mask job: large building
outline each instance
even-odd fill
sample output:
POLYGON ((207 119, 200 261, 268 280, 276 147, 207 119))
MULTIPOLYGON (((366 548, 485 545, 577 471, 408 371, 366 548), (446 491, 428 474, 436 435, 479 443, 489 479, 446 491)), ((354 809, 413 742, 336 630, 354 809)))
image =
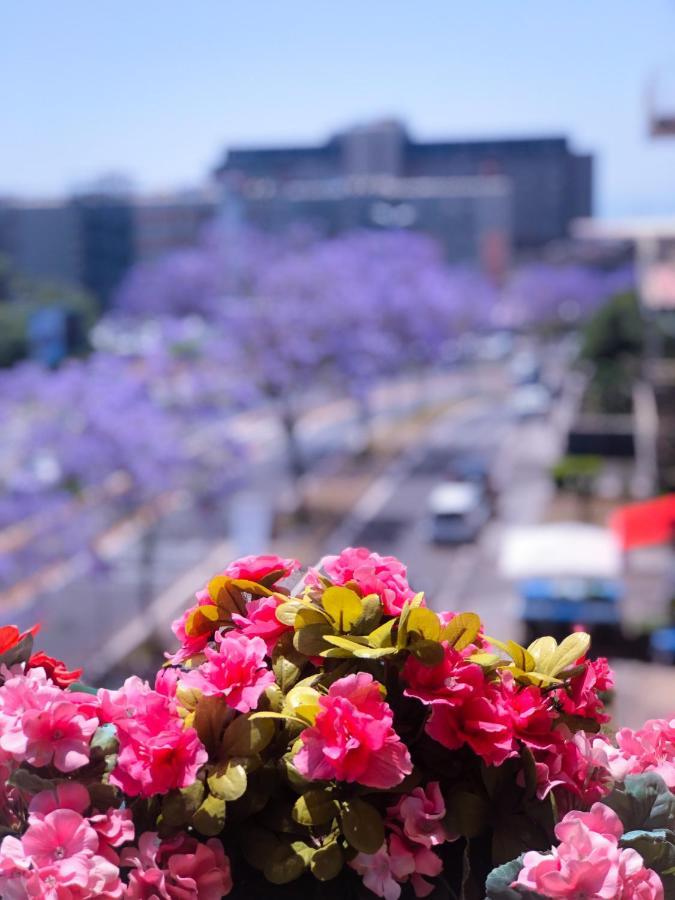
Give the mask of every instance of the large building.
POLYGON ((57 202, 0 201, 0 254, 7 256, 15 270, 25 276, 83 286, 93 293, 105 308, 123 277, 135 262, 149 260, 176 248, 195 244, 203 227, 218 211, 215 197, 203 191, 154 197, 138 197, 122 194, 86 193, 57 202))
MULTIPOLYGON (((313 215, 331 233, 353 223, 353 215, 342 208, 357 194, 368 206, 365 223, 378 227, 382 199, 396 206, 404 195, 415 198, 418 188, 426 193, 427 212, 418 211, 412 226, 424 230, 437 231, 432 219, 444 218, 437 205, 429 203, 434 189, 438 199, 462 195, 464 204, 482 206, 484 195, 502 193, 502 204, 495 204, 495 224, 488 229, 493 234, 504 230, 505 220, 516 251, 537 250, 550 241, 567 237, 571 220, 592 214, 592 156, 572 152, 565 137, 429 142, 414 141, 399 122, 386 121, 349 129, 316 146, 277 148, 231 148, 216 173, 226 187, 226 199, 240 202, 242 215, 256 225, 313 215), (374 178, 392 181, 367 181, 374 178), (388 191, 392 197, 380 196, 388 191)), ((457 226, 443 224, 444 228, 466 227, 467 214, 456 213, 457 226)), ((456 238, 449 234, 444 239, 452 254, 456 238)), ((476 213, 467 218, 484 222, 484 214, 476 213)))

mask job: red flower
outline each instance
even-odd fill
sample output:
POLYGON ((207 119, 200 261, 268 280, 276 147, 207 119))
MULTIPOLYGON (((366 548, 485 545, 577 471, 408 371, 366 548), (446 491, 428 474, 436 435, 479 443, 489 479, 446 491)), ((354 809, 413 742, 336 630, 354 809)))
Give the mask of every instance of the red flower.
POLYGON ((64 689, 78 680, 82 674, 83 669, 77 669, 70 671, 67 669, 64 662, 49 656, 43 651, 39 651, 31 656, 27 664, 26 668, 42 668, 55 685, 64 689))
POLYGON ((1 655, 17 646, 23 640, 30 635, 33 636, 40 630, 41 625, 37 624, 24 633, 20 633, 18 627, 11 625, 0 627, 0 655, 1 655))

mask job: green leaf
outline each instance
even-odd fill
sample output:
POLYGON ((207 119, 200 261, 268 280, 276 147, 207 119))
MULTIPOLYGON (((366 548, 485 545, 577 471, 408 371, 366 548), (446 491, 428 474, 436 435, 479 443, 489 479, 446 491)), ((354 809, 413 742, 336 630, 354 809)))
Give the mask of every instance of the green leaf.
POLYGON ((256 717, 254 718, 239 714, 226 729, 221 742, 221 748, 224 755, 232 757, 247 757, 261 752, 271 741, 275 731, 274 722, 266 718, 256 717))
POLYGON ((301 668, 284 655, 277 654, 272 663, 272 667, 278 686, 284 694, 299 680, 301 673, 301 668))
POLYGON ((392 629, 396 622, 396 619, 390 619, 371 632, 367 635, 369 644, 374 647, 389 647, 393 645, 392 636, 392 629))
POLYGON ((310 869, 315 878, 322 882, 330 880, 334 878, 339 874, 343 867, 344 859, 342 851, 337 842, 333 840, 316 850, 313 855, 310 864, 310 869))
POLYGON ((322 594, 321 601, 323 608, 340 632, 349 632, 360 618, 363 612, 362 600, 357 593, 347 588, 333 585, 322 594))
POLYGON ((63 779, 52 780, 44 778, 23 768, 18 768, 10 776, 7 783, 8 784, 28 794, 36 794, 42 791, 49 790, 53 790, 63 779))
POLYGON ((620 840, 619 843, 622 848, 631 848, 635 850, 642 856, 647 867, 661 873, 675 866, 675 834, 667 829, 658 829, 654 830, 635 830, 625 833, 620 840))
POLYGON ((162 821, 172 828, 178 828, 188 825, 204 799, 204 783, 198 780, 187 788, 171 791, 163 798, 161 815, 162 821))
POLYGON ((673 828, 675 824, 675 796, 669 790, 662 778, 654 772, 647 772, 642 774, 626 776, 623 784, 617 787, 602 801, 615 811, 623 823, 626 831, 661 828, 673 828))
POLYGON ((411 610, 407 622, 407 641, 413 640, 421 638, 431 641, 437 641, 440 639, 441 625, 439 618, 432 610, 424 607, 420 607, 411 610))
POLYGON ((219 767, 208 776, 207 781, 211 794, 227 801, 234 801, 243 795, 246 789, 247 783, 246 771, 243 765, 230 760, 224 767, 219 767))
POLYGON ((225 800, 210 794, 203 802, 193 816, 192 822, 195 829, 205 836, 210 837, 218 835, 223 829, 225 821, 225 800))
POLYGON ((308 657, 316 656, 326 649, 327 645, 324 639, 325 635, 332 633, 332 627, 327 623, 317 623, 304 626, 295 632, 293 643, 296 650, 308 657))
MULTIPOLYGON (((360 634, 366 634, 370 633, 379 626, 383 613, 381 600, 377 595, 371 594, 361 599, 362 609, 361 615, 352 629, 353 633, 360 634)), ((395 620, 391 620, 392 626, 395 620)))
POLYGON ((538 895, 531 892, 524 893, 519 889, 512 888, 511 884, 516 880, 523 865, 521 856, 492 870, 488 876, 485 887, 486 891, 486 900, 522 900, 526 898, 530 900, 539 900, 538 895))
POLYGON ((293 819, 300 824, 307 826, 316 826, 323 825, 332 820, 337 814, 337 805, 333 797, 328 791, 321 789, 312 789, 298 798, 294 805, 292 813, 293 819))
MULTIPOLYGON (((339 650, 344 651, 357 658, 374 659, 397 652, 397 648, 393 647, 371 647, 364 643, 368 638, 359 638, 355 636, 349 638, 338 635, 326 635, 325 640, 339 649, 339 650)), ((329 651, 322 651, 321 655, 336 655, 329 651)))
POLYGON ((240 825, 241 833, 241 845, 243 856, 247 863, 256 869, 262 871, 266 860, 275 852, 280 843, 278 838, 270 831, 257 825, 247 824, 240 825))
POLYGON ((279 843, 271 852, 263 865, 263 873, 269 882, 279 885, 294 881, 302 875, 307 866, 304 854, 290 844, 286 843, 279 843))
POLYGON ((358 851, 370 854, 375 853, 379 850, 385 840, 384 824, 380 813, 370 804, 358 797, 342 803, 340 816, 342 829, 345 838, 350 845, 358 851))
POLYGON ((443 661, 444 655, 444 650, 442 644, 429 640, 419 640, 409 646, 409 648, 412 654, 422 663, 430 667, 438 665, 443 661))
POLYGON ((483 833, 486 829, 490 820, 490 806, 488 802, 476 793, 461 790, 453 793, 448 798, 445 824, 449 834, 460 835, 466 838, 473 838, 483 833))
POLYGON ((469 612, 462 612, 453 617, 449 623, 442 629, 441 636, 441 640, 446 641, 457 650, 460 651, 474 642, 479 633, 482 624, 480 618, 477 614, 469 612))
POLYGON ((234 713, 227 705, 222 697, 214 696, 202 696, 198 701, 194 716, 193 725, 200 739, 212 758, 218 755, 224 731, 227 725, 233 718, 234 713))

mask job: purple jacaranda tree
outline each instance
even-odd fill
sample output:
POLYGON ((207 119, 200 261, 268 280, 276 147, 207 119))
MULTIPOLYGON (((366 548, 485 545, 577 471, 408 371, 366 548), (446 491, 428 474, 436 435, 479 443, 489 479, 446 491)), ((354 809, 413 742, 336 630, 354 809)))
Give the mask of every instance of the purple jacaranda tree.
POLYGON ((133 359, 97 352, 85 360, 71 361, 53 373, 30 363, 0 373, 0 414, 5 427, 0 463, 0 586, 8 587, 17 580, 73 554, 95 556, 97 537, 119 519, 171 492, 183 491, 195 498, 219 498, 231 488, 238 476, 238 460, 233 446, 219 433, 217 454, 210 453, 215 439, 209 430, 213 411, 196 405, 176 391, 177 370, 150 356, 133 359))

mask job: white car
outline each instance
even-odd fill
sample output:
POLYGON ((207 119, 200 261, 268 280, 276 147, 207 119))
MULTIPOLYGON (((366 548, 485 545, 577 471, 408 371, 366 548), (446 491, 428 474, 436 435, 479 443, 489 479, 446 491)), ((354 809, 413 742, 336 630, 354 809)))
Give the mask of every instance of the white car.
POLYGON ((546 416, 549 412, 550 408, 550 395, 546 388, 539 384, 529 384, 518 388, 513 395, 512 406, 515 415, 521 420, 546 416))
POLYGON ((467 482, 446 482, 435 487, 429 496, 428 507, 431 521, 430 534, 432 542, 454 544, 474 541, 490 516, 490 507, 484 492, 479 484, 467 482))

